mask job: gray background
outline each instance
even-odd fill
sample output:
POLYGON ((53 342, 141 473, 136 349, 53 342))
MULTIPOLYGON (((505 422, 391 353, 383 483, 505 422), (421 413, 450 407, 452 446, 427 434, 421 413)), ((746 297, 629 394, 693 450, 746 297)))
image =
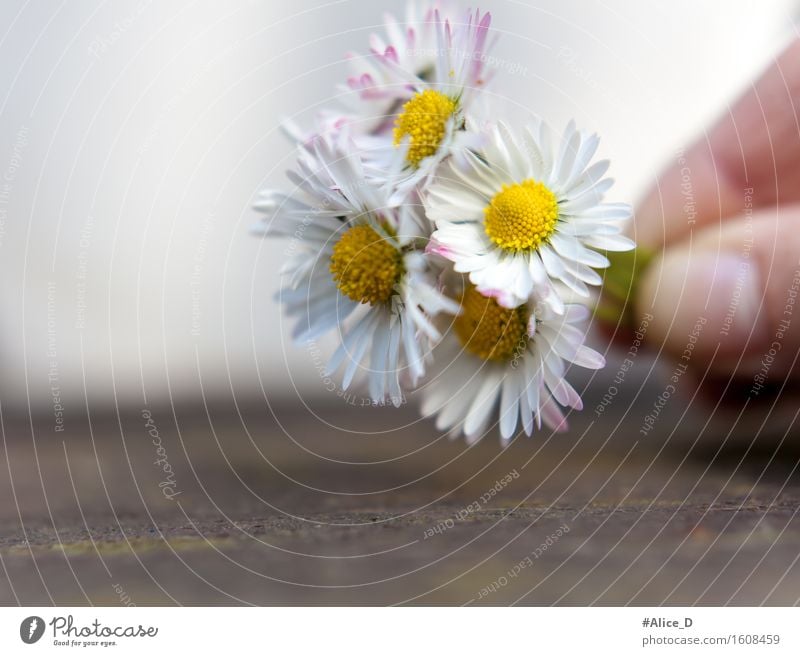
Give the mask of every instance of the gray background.
MULTIPOLYGON (((3 0, 0 34, 0 170, 10 188, 0 204, 0 399, 6 407, 47 409, 51 404, 53 372, 64 406, 75 408, 193 399, 245 397, 295 401, 325 394, 309 353, 286 343, 288 331, 272 298, 286 247, 251 238, 247 229, 258 218, 249 207, 257 190, 267 185, 288 187, 282 172, 291 165, 292 149, 276 128, 284 115, 307 122, 320 104, 330 102, 347 70, 341 56, 350 49, 364 50, 385 9, 402 12, 402 3, 359 0, 335 2, 69 2, 31 3, 3 0)), ((602 135, 601 155, 613 159, 614 200, 633 201, 681 144, 701 130, 785 42, 792 30, 795 1, 710 3, 682 2, 517 2, 497 0, 488 5, 500 34, 496 91, 509 116, 522 121, 531 111, 560 127, 571 117, 602 135)))

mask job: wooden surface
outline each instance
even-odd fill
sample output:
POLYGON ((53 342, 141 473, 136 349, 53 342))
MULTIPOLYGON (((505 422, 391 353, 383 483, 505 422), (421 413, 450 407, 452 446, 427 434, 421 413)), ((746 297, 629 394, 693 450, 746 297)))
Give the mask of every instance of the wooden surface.
POLYGON ((140 409, 99 413, 91 421, 69 417, 64 432, 54 432, 50 416, 4 416, 0 475, 0 602, 7 604, 563 604, 796 604, 800 595, 800 493, 792 435, 796 404, 745 413, 716 410, 709 424, 710 404, 679 398, 670 403, 646 439, 637 432, 660 386, 628 389, 599 419, 592 408, 602 397, 606 383, 591 384, 586 411, 574 417, 570 433, 519 439, 503 451, 495 434, 473 447, 438 436, 430 422, 418 422, 413 409, 358 408, 329 400, 313 408, 261 405, 150 409, 179 494, 170 500, 162 493, 165 474, 140 409))

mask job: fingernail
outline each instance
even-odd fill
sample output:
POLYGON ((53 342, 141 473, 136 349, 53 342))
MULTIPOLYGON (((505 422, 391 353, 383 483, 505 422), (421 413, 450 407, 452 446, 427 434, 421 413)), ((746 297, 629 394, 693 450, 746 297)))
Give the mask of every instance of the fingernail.
POLYGON ((660 259, 655 261, 646 272, 640 288, 638 303, 640 309, 653 315, 654 336, 663 340, 669 349, 675 353, 702 351, 708 354, 715 352, 720 356, 730 353, 738 353, 758 347, 765 335, 764 313, 760 311, 763 299, 763 290, 757 264, 745 249, 740 254, 714 251, 697 251, 681 248, 667 253, 660 259))

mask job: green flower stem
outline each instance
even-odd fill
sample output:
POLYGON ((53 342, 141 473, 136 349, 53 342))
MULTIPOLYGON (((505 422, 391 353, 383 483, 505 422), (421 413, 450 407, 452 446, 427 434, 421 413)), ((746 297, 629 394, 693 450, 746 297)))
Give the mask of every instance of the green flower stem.
POLYGON ((637 293, 637 288, 642 272, 650 265, 656 253, 641 246, 631 251, 623 252, 606 252, 611 264, 605 271, 604 281, 598 303, 595 309, 595 316, 602 322, 611 326, 632 326, 633 322, 634 303, 637 293))

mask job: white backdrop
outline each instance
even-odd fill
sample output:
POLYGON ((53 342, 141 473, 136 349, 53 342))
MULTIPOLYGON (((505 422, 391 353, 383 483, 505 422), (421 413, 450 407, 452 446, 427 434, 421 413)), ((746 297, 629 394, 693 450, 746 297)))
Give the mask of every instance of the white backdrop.
MULTIPOLYGON (((329 100, 345 70, 341 57, 347 50, 362 49, 387 8, 402 12, 402 3, 370 0, 310 1, 42 2, 3 0, 0 26, 0 396, 5 407, 48 406, 56 395, 67 406, 114 402, 194 398, 201 390, 211 395, 291 395, 295 383, 304 394, 323 393, 310 354, 286 344, 287 330, 272 299, 285 246, 251 238, 247 229, 257 218, 249 207, 259 187, 285 184, 282 171, 290 165, 291 147, 276 130, 281 116, 309 119, 316 104, 329 100)), ((587 2, 493 0, 488 8, 500 33, 498 85, 519 117, 531 110, 560 127, 571 117, 602 135, 601 155, 612 158, 616 200, 634 200, 683 142, 699 132, 780 48, 793 30, 796 2, 641 2, 614 0, 587 2)))

